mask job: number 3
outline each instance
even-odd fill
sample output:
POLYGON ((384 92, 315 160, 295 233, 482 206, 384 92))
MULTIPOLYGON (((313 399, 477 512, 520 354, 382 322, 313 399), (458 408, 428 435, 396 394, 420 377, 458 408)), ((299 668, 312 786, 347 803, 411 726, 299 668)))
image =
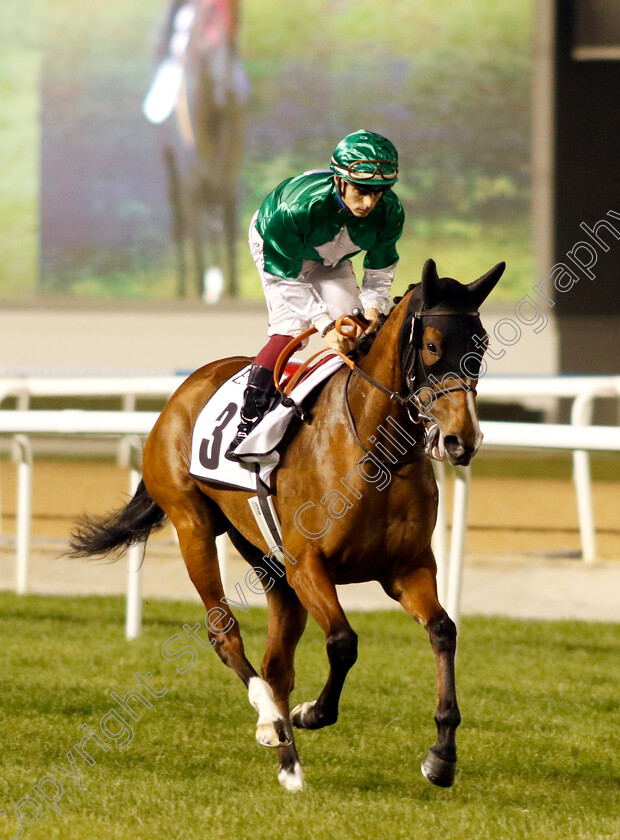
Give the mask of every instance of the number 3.
POLYGON ((213 430, 212 437, 203 439, 200 446, 199 453, 199 458, 200 462, 205 469, 215 469, 218 465, 222 442, 223 431, 236 414, 238 409, 237 403, 229 403, 216 420, 216 425, 213 430))

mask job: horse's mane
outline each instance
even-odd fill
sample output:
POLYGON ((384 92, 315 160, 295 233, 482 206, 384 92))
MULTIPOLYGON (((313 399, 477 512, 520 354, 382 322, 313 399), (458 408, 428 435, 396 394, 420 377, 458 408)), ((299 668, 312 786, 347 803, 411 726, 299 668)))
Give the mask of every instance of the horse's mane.
POLYGON ((364 357, 370 350, 375 340, 381 329, 396 307, 406 295, 413 291, 420 283, 414 283, 409 285, 403 294, 399 296, 395 296, 392 301, 392 306, 386 315, 380 315, 379 324, 377 330, 373 333, 368 335, 364 334, 357 340, 354 350, 348 355, 352 360, 356 361, 364 357))

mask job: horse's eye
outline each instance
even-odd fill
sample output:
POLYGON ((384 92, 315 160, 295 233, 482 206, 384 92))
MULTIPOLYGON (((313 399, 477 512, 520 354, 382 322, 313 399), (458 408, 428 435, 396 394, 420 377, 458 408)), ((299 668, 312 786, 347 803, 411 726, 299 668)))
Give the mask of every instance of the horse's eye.
POLYGON ((430 353, 437 355, 438 353, 437 346, 433 343, 427 343, 427 349, 428 349, 430 353))

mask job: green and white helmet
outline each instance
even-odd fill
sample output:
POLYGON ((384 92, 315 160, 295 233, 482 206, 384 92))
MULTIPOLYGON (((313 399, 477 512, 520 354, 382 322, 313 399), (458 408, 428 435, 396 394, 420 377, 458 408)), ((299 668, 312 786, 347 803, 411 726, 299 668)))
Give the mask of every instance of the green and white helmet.
POLYGON ((376 133, 362 129, 348 135, 340 141, 333 154, 329 168, 337 175, 352 183, 370 187, 382 187, 386 190, 396 183, 398 178, 398 153, 394 145, 386 138, 376 133))

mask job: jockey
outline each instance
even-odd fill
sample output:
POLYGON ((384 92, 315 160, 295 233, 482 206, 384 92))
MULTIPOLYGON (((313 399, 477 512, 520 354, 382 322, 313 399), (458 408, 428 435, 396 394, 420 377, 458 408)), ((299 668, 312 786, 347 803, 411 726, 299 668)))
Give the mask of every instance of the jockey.
POLYGON ((237 433, 226 453, 227 459, 237 460, 234 451, 258 423, 271 406, 275 393, 273 371, 279 354, 292 338, 314 325, 330 348, 349 353, 355 342, 334 330, 335 319, 360 308, 370 323, 367 332, 373 332, 388 303, 398 256, 396 244, 403 232, 404 211, 398 198, 391 189, 398 179, 398 153, 393 144, 383 136, 366 130, 359 130, 345 137, 336 147, 329 170, 314 170, 284 181, 268 196, 252 219, 249 232, 250 249, 259 273, 267 303, 270 339, 254 360, 250 370, 237 433), (349 258, 361 251, 366 251, 361 293, 349 258))

